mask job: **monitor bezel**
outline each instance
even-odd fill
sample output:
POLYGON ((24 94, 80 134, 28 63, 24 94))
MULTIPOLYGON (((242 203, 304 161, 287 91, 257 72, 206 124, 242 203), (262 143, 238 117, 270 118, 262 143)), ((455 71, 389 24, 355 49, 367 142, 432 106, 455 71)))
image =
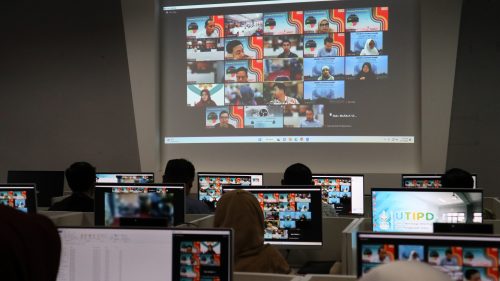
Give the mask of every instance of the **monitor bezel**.
POLYGON ((163 187, 168 188, 182 189, 183 201, 184 201, 181 219, 182 220, 174 225, 179 225, 185 223, 186 213, 186 199, 185 188, 184 184, 174 183, 154 183, 142 184, 110 183, 96 183, 94 191, 95 198, 94 209, 94 220, 95 226, 102 226, 108 228, 104 224, 104 217, 105 213, 104 211, 105 207, 104 200, 105 196, 103 195, 107 192, 101 190, 105 188, 118 187, 142 187, 159 188, 163 187))
POLYGON ((444 241, 456 243, 457 241, 478 242, 483 242, 487 243, 496 242, 500 244, 500 236, 497 236, 485 234, 466 234, 444 233, 430 233, 394 232, 374 232, 360 231, 356 233, 356 264, 357 276, 359 279, 362 275, 362 253, 361 240, 362 238, 386 240, 387 241, 396 241, 396 239, 414 240, 425 241, 444 241), (400 236, 408 237, 405 239, 400 236), (480 239, 482 241, 474 240, 476 239, 480 239), (363 236, 369 236, 367 237, 361 237, 363 236))
MULTIPOLYGON (((105 171, 107 172, 96 172, 96 178, 98 174, 113 174, 118 175, 116 174, 123 175, 139 175, 144 176, 142 175, 152 176, 153 180, 152 184, 153 183, 155 183, 155 176, 154 172, 140 172, 136 173, 130 172, 123 172, 125 173, 119 172, 109 172, 105 171)), ((98 182, 97 183, 97 179, 96 182, 96 184, 103 184, 98 182)))
MULTIPOLYGON (((320 224, 321 232, 320 230, 321 235, 320 242, 298 242, 294 243, 289 241, 274 241, 264 240, 264 243, 272 245, 278 248, 287 249, 300 249, 309 248, 316 249, 322 247, 324 243, 323 241, 324 237, 323 232, 323 222, 322 209, 319 213, 320 218, 318 221, 320 224)), ((321 198, 321 189, 319 186, 311 185, 288 185, 274 186, 265 185, 261 186, 242 186, 236 189, 242 190, 246 190, 250 192, 254 190, 258 190, 271 191, 275 189, 282 190, 288 192, 292 192, 295 190, 299 191, 304 190, 304 191, 308 190, 320 192, 320 202, 322 205, 321 198)), ((228 190, 236 190, 233 188, 227 188, 228 186, 231 187, 234 185, 222 185, 222 193, 228 190)))
MULTIPOLYGON (((405 187, 404 184, 405 179, 409 178, 410 179, 418 178, 437 179, 441 179, 441 177, 445 174, 438 174, 440 173, 434 174, 430 174, 401 174, 401 186, 407 188, 413 188, 411 187, 405 187)), ((478 181, 477 174, 471 174, 471 175, 474 179, 474 185, 473 189, 477 189, 478 187, 478 181)), ((422 189, 426 189, 424 188, 419 188, 422 189)), ((438 187, 441 188, 443 187, 438 187)))
MULTIPOLYGON (((481 193, 481 208, 484 208, 484 201, 483 190, 478 188, 474 189, 462 188, 436 188, 432 189, 426 188, 409 188, 399 187, 395 188, 385 187, 373 187, 370 192, 371 198, 371 205, 370 203, 371 209, 372 230, 373 232, 373 192, 387 191, 396 192, 443 192, 458 192, 481 193)), ((389 233, 387 232, 374 232, 377 233, 389 233)), ((398 233, 410 233, 408 232, 395 232, 398 233)))
MULTIPOLYGON (((198 235, 198 234, 194 232, 201 231, 207 231, 214 233, 208 235, 217 235, 217 232, 227 232, 229 239, 228 247, 229 251, 227 256, 228 258, 228 280, 233 280, 234 264, 234 230, 231 228, 197 228, 175 227, 129 227, 131 226, 123 227, 115 227, 95 226, 91 227, 77 226, 57 226, 58 234, 60 229, 78 229, 101 230, 112 231, 129 230, 146 231, 150 230, 161 231, 170 231, 179 232, 186 232, 198 235)), ((173 263, 173 257, 171 257, 172 261, 173 263)), ((172 244, 170 247, 174 246, 172 244)))
POLYGON ((37 205, 37 192, 36 185, 35 183, 29 184, 31 183, 18 183, 20 184, 14 183, 8 183, 6 184, 0 184, 0 191, 17 189, 24 190, 28 191, 27 195, 28 197, 30 193, 31 194, 30 199, 27 198, 27 202, 29 200, 29 204, 33 206, 32 207, 28 209, 27 214, 36 214, 38 206, 37 205))
MULTIPOLYGON (((335 178, 336 177, 362 177, 363 181, 362 200, 363 212, 359 213, 352 213, 352 203, 351 204, 351 212, 347 215, 341 215, 343 216, 362 217, 364 216, 367 211, 365 210, 364 205, 364 201, 365 179, 365 175, 363 174, 356 174, 352 173, 354 174, 312 174, 312 178, 314 181, 314 178, 327 177, 335 178)), ((351 196, 351 201, 352 201, 352 197, 351 196)))

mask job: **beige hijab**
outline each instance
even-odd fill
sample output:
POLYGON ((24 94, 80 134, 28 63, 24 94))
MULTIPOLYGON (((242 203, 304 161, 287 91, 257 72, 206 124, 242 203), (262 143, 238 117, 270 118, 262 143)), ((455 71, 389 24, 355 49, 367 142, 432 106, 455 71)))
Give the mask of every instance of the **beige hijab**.
POLYGON ((274 248, 268 245, 264 245, 264 218, 262 210, 255 196, 244 190, 236 190, 224 194, 219 201, 216 210, 214 220, 214 227, 234 228, 234 249, 235 267, 236 271, 264 272, 283 273, 288 273, 290 269, 287 263, 278 251, 274 248))

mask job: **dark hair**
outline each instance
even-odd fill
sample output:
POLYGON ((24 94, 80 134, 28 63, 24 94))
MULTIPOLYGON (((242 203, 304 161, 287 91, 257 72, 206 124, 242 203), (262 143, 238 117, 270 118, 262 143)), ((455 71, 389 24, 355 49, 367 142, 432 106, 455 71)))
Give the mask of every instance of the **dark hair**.
POLYGON ((363 64, 361 68, 362 69, 363 69, 365 65, 369 67, 369 71, 372 72, 372 70, 371 63, 367 62, 363 63, 363 64))
POLYGON ((382 252, 381 251, 381 250, 385 250, 384 247, 385 246, 380 246, 378 249, 378 253, 382 252))
POLYGON ((214 19, 210 18, 206 20, 205 22, 205 26, 206 28, 209 22, 210 21, 214 21, 212 20, 214 19))
POLYGON ((203 93, 206 92, 208 96, 208 100, 212 100, 211 99, 210 91, 208 89, 204 89, 202 90, 201 90, 200 94, 200 98, 202 98, 203 93))
POLYGON ((452 253, 451 249, 447 249, 446 251, 445 249, 445 254, 452 254, 452 253))
POLYGON ((68 184, 72 191, 77 192, 85 192, 90 190, 94 187, 96 180, 96 168, 87 162, 74 162, 70 167, 66 169, 65 174, 68 184))
POLYGON ((243 45, 241 41, 237 40, 233 40, 229 42, 228 42, 226 46, 226 49, 227 53, 232 54, 233 52, 233 48, 239 45, 243 45))
POLYGON ((372 255, 372 253, 371 249, 367 248, 363 251, 364 256, 365 255, 372 255))
POLYGON ((471 259, 475 258, 474 257, 474 254, 472 252, 468 251, 464 254, 464 258, 471 259))
POLYGON ((329 43, 333 43, 334 42, 332 37, 329 37, 329 36, 324 39, 324 44, 329 43))
POLYGON ((283 185, 312 185, 312 173, 310 169, 305 165, 301 163, 296 163, 290 166, 285 170, 282 182, 283 185))
POLYGON ((239 67, 235 72, 236 73, 242 71, 244 71, 248 77, 248 72, 247 68, 246 68, 242 66, 243 67, 239 67))
POLYGON ((479 273, 480 272, 476 269, 472 269, 474 268, 470 269, 468 269, 464 272, 464 276, 467 280, 471 280, 469 279, 471 278, 473 274, 479 273))
POLYGON ((186 189, 186 193, 188 193, 192 186, 192 183, 195 177, 195 168, 193 164, 189 161, 185 159, 170 159, 166 165, 165 170, 163 177, 163 183, 181 183, 185 184, 186 189))
POLYGON ((308 108, 307 107, 306 112, 309 111, 311 111, 314 115, 314 110, 312 108, 308 108))
POLYGON ((468 172, 464 170, 457 168, 453 168, 446 171, 446 173, 441 177, 441 181, 442 187, 459 188, 473 188, 474 184, 474 181, 472 175, 468 172))
POLYGON ((228 114, 229 115, 228 111, 224 110, 223 110, 219 113, 219 117, 223 114, 228 114))
POLYGON ((285 91, 286 93, 286 88, 284 84, 285 83, 275 83, 273 86, 273 88, 276 87, 281 90, 285 91))
POLYGON ((287 42, 291 44, 291 42, 288 38, 284 38, 286 39, 283 39, 281 45, 283 45, 283 43, 287 42))

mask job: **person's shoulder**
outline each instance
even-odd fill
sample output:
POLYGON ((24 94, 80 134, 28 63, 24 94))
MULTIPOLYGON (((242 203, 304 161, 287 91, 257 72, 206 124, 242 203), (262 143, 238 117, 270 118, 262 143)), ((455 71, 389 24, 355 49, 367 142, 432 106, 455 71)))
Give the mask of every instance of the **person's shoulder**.
POLYGON ((210 209, 209 208, 206 204, 199 200, 188 197, 186 197, 186 213, 191 214, 207 214, 211 213, 210 209))
POLYGON ((296 58, 298 57, 298 55, 292 52, 291 51, 289 57, 296 58))

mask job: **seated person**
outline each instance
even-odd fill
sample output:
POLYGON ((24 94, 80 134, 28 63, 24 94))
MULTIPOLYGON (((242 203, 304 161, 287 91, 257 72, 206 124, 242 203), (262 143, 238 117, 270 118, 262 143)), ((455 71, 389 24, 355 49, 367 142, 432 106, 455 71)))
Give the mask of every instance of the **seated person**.
MULTIPOLYGON (((310 169, 305 165, 301 163, 296 163, 286 168, 282 182, 281 180, 282 185, 314 185, 312 178, 312 173, 310 169)), ((327 203, 322 202, 322 213, 323 217, 327 217, 336 216, 336 212, 333 206, 327 203)))
POLYGON ((255 196, 244 190, 236 190, 225 193, 219 200, 214 219, 214 227, 230 228, 234 228, 234 249, 235 271, 252 272, 277 273, 290 273, 290 267, 279 251, 269 244, 264 244, 264 237, 265 229, 263 212, 255 196))
POLYGON ((167 163, 163 177, 163 183, 180 183, 184 184, 185 188, 186 200, 186 205, 185 209, 187 214, 203 214, 210 213, 209 207, 204 203, 196 199, 191 198, 189 195, 192 188, 195 175, 195 168, 193 164, 189 161, 185 159, 171 159, 167 163))
POLYGON ((44 216, 31 214, 26 214, 18 211, 10 207, 0 205, 0 240, 4 242, 0 251, 0 267, 2 280, 10 280, 29 281, 33 280, 42 281, 55 281, 58 273, 59 267, 61 248, 61 242, 56 228, 50 219, 44 216))
POLYGON ((69 186, 72 191, 71 195, 63 200, 52 205, 49 209, 51 211, 61 211, 84 212, 94 212, 94 203, 93 194, 95 186, 96 176, 96 168, 86 162, 75 162, 64 172, 69 186))
POLYGON ((464 170, 457 168, 453 168, 446 171, 446 172, 441 178, 441 183, 443 188, 473 188, 474 186, 474 181, 472 175, 468 172, 464 170))

